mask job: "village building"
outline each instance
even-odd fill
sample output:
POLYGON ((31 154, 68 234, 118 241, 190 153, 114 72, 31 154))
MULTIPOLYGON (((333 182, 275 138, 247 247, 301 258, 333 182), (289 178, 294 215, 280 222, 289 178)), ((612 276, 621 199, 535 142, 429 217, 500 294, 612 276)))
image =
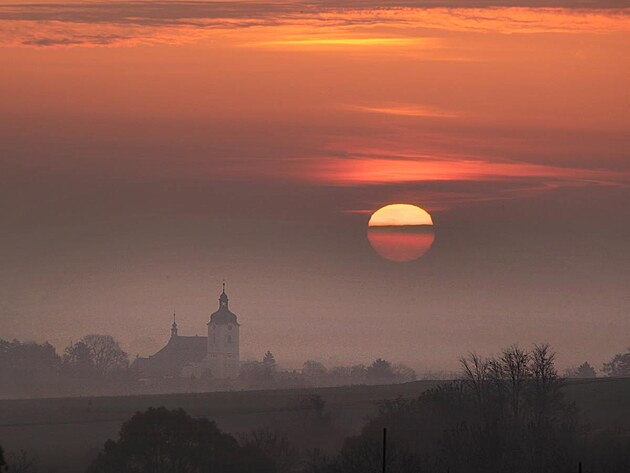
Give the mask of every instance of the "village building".
POLYGON ((140 376, 146 378, 187 377, 196 377, 209 376, 220 379, 233 379, 238 376, 240 367, 239 342, 239 333, 240 325, 235 314, 229 310, 229 299, 225 291, 225 284, 223 284, 223 290, 219 297, 219 305, 218 310, 211 314, 207 326, 207 337, 197 336, 183 336, 179 334, 177 324, 174 316, 171 328, 171 335, 167 344, 155 354, 148 357, 139 357, 135 360, 134 364, 140 376))

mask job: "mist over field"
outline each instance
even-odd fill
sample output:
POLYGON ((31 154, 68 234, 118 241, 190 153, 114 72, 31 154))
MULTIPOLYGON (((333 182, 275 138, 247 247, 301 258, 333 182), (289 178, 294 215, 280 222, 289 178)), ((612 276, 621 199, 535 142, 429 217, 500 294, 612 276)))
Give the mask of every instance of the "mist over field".
POLYGON ((622 473, 630 468, 627 394, 630 371, 630 206, 630 1, 508 0, 284 1, 0 0, 0 393, 0 472, 177 473, 372 473, 565 473, 622 473))

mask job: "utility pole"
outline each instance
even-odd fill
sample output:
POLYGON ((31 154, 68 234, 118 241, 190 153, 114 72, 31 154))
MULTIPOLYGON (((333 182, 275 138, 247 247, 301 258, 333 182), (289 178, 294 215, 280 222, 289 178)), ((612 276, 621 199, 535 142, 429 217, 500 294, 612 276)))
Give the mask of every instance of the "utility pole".
POLYGON ((387 428, 383 428, 383 445, 382 466, 382 473, 386 473, 386 469, 387 465, 386 460, 387 437, 387 428))

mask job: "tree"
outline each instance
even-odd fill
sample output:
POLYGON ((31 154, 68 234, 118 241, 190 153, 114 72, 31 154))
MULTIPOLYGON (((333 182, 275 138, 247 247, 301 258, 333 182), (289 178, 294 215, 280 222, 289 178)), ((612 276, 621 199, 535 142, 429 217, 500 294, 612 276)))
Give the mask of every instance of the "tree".
POLYGON ((579 366, 575 368, 570 368, 566 370, 566 377, 571 378, 578 378, 582 379, 591 378, 596 378, 597 376, 595 369, 587 362, 585 362, 579 366))
POLYGON ((83 337, 80 342, 87 346, 91 354, 91 358, 95 369, 100 375, 105 375, 126 369, 129 364, 128 355, 121 348, 118 342, 110 335, 91 334, 83 337))
POLYGON ((7 460, 7 471, 10 473, 36 473, 37 469, 34 462, 24 450, 20 450, 22 451, 12 453, 7 460))
POLYGON ((276 363, 274 355, 269 351, 267 351, 264 356, 263 359, 263 365, 273 371, 276 367, 276 363))
POLYGON ((371 383, 377 384, 379 383, 383 384, 393 382, 395 375, 390 362, 380 358, 378 358, 367 368, 366 375, 366 380, 371 383))
POLYGON ((299 460, 299 452, 289 441, 285 435, 265 428, 249 432, 241 437, 241 445, 247 449, 254 451, 265 452, 268 458, 273 461, 276 473, 290 473, 296 470, 299 460))
POLYGON ((330 460, 320 449, 314 448, 316 449, 309 449, 304 452, 303 469, 303 473, 328 473, 330 460))
POLYGON ((350 367, 350 375, 354 384, 362 384, 365 382, 367 374, 367 369, 365 365, 361 364, 357 364, 350 367))
POLYGON ((481 357, 472 351, 467 357, 461 357, 459 361, 462 368, 464 381, 467 386, 471 389, 475 396, 478 405, 481 410, 485 410, 490 373, 490 361, 481 357))
MULTIPOLYGON (((329 473, 376 473, 381 471, 380 466, 382 459, 382 447, 380 438, 362 436, 358 437, 352 437, 346 440, 339 455, 331 460, 325 469, 319 470, 329 473)), ((390 441, 387 451, 387 459, 388 471, 399 473, 416 473, 420 471, 427 471, 419 456, 412 453, 404 446, 390 441)))
POLYGON ((84 377, 94 373, 96 369, 92 351, 86 343, 80 341, 65 348, 63 358, 63 364, 65 371, 74 376, 84 377))
POLYGON ((48 343, 21 342, 17 340, 10 341, 0 340, 0 392, 5 395, 20 396, 26 395, 33 396, 45 394, 50 394, 51 390, 58 378, 58 370, 61 360, 53 346, 48 343))
POLYGON ((4 453, 2 448, 0 445, 0 472, 6 471, 6 464, 4 458, 4 453))
POLYGON ((529 354, 515 345, 504 349, 498 360, 500 367, 500 371, 503 375, 505 381, 504 386, 506 387, 509 398, 509 403, 514 419, 519 419, 522 394, 526 380, 529 375, 528 360, 529 362, 529 354))
POLYGON ((403 364, 397 364, 392 367, 393 370, 395 381, 399 383, 403 383, 415 381, 417 377, 415 370, 403 364))
POLYGON ((180 409, 172 410, 162 408, 150 408, 144 412, 139 412, 123 424, 117 441, 109 440, 105 443, 103 450, 88 469, 89 473, 155 473, 159 472, 180 473, 220 472, 229 473, 248 473, 252 471, 270 473, 274 471, 273 464, 266 456, 250 447, 241 447, 233 437, 220 431, 213 422, 204 418, 194 419, 180 409))
POLYGON ((308 360, 304 362, 302 372, 304 376, 309 379, 319 381, 326 375, 327 371, 326 367, 320 362, 313 360, 308 360))
POLYGON ((630 349, 629 347, 627 353, 619 354, 615 355, 609 362, 603 364, 603 371, 612 377, 630 377, 630 349))
POLYGON ((530 355, 530 364, 528 370, 531 376, 530 389, 528 400, 536 421, 540 422, 547 417, 552 407, 556 405, 562 397, 561 389, 564 384, 563 380, 559 377, 555 365, 555 359, 556 355, 547 343, 540 345, 535 345, 530 355))
POLYGON ((238 379, 248 387, 252 388, 265 387, 270 386, 274 380, 273 376, 274 372, 263 363, 256 361, 246 361, 241 364, 238 379))
POLYGON ((555 355, 548 345, 536 345, 528 352, 513 346, 503 350, 500 356, 488 359, 472 354, 461 360, 463 371, 463 379, 440 385, 424 392, 416 399, 399 398, 378 403, 378 412, 362 430, 361 435, 348 439, 340 453, 334 457, 322 469, 318 463, 313 472, 340 473, 365 473, 378 471, 380 445, 383 427, 388 427, 388 444, 392 447, 388 457, 388 471, 402 472, 505 473, 552 473, 572 470, 583 441, 581 429, 577 428, 574 408, 562 397, 561 382, 554 365, 555 355))

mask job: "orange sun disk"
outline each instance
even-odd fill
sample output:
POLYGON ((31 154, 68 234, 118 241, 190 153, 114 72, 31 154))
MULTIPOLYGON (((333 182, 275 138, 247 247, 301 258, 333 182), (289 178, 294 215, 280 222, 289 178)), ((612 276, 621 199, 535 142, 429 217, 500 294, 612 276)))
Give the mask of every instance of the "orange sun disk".
POLYGON ((394 262, 407 262, 415 260, 424 255, 432 246, 435 236, 432 230, 433 222, 429 213, 419 207, 408 204, 392 204, 379 209, 372 215, 368 224, 368 241, 373 248, 381 257, 394 262))
POLYGON ((368 227, 383 226, 416 226, 425 225, 432 226, 433 222, 430 214, 423 209, 417 206, 409 204, 390 204, 379 209, 372 214, 368 223, 368 227))

